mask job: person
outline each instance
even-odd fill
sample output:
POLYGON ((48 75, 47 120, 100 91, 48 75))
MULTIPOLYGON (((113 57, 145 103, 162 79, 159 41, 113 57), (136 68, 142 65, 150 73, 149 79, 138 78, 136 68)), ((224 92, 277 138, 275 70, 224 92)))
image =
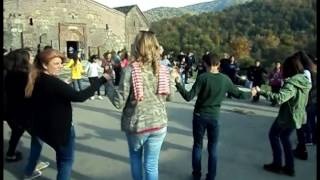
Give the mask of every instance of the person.
POLYGON ((216 54, 209 53, 203 57, 203 63, 207 71, 198 76, 190 91, 185 90, 178 79, 175 80, 177 89, 181 95, 186 101, 191 101, 196 95, 197 97, 193 114, 193 119, 192 123, 193 127, 193 136, 192 165, 193 170, 192 175, 195 180, 200 180, 201 176, 201 157, 204 132, 207 131, 208 143, 207 147, 209 156, 208 159, 208 172, 206 176, 206 180, 214 180, 216 176, 217 160, 217 148, 219 132, 219 121, 221 104, 227 92, 233 95, 233 97, 240 98, 251 98, 250 94, 255 95, 256 91, 248 92, 240 91, 232 82, 228 76, 219 72, 220 61, 216 54))
POLYGON ((129 58, 128 60, 129 56, 127 51, 124 51, 122 54, 121 63, 121 67, 122 69, 127 67, 129 63, 129 58))
POLYGON ((161 147, 167 132, 167 125, 168 121, 165 103, 166 100, 171 100, 174 92, 174 77, 179 76, 177 70, 173 70, 170 77, 168 69, 164 66, 160 66, 160 59, 159 44, 154 33, 147 31, 140 31, 135 40, 133 55, 135 59, 128 67, 123 70, 119 87, 119 90, 115 89, 111 81, 111 76, 106 74, 105 76, 108 80, 108 96, 113 105, 119 109, 123 108, 121 120, 121 130, 125 132, 128 144, 131 169, 132 178, 135 180, 142 180, 144 175, 146 180, 158 180, 158 164, 161 147))
MULTIPOLYGON (((109 52, 105 52, 103 55, 104 58, 102 59, 101 66, 103 69, 103 73, 111 72, 112 73, 112 77, 114 77, 114 73, 112 61, 112 56, 111 52, 107 51, 109 52)), ((105 84, 105 94, 103 95, 107 96, 107 84, 105 84)))
POLYGON ((8 150, 6 154, 5 160, 8 162, 16 162, 22 160, 22 154, 20 151, 16 151, 17 145, 21 137, 25 131, 24 126, 20 125, 26 121, 31 118, 28 108, 28 101, 24 97, 24 88, 27 80, 27 76, 29 69, 29 67, 32 62, 31 53, 26 49, 18 49, 8 53, 4 58, 4 85, 5 105, 4 103, 5 111, 5 119, 11 130, 11 135, 10 137, 8 150))
MULTIPOLYGON (((283 83, 282 72, 281 68, 281 64, 280 62, 276 62, 275 65, 274 69, 272 71, 269 75, 268 77, 269 81, 269 86, 270 84, 273 93, 278 93, 283 83)), ((275 106, 277 101, 273 100, 272 99, 271 106, 275 106)))
POLYGON ((171 64, 167 57, 169 56, 165 55, 167 54, 163 55, 163 57, 160 61, 160 64, 165 66, 169 68, 170 70, 171 68, 171 64))
POLYGON ((78 86, 78 90, 81 91, 82 89, 81 81, 82 77, 82 73, 84 73, 84 72, 81 61, 77 53, 74 53, 71 58, 73 58, 64 66, 67 68, 71 68, 71 75, 72 85, 75 90, 77 90, 76 86, 78 86))
MULTIPOLYGON (((89 61, 88 65, 86 67, 85 72, 87 73, 89 81, 89 82, 92 86, 93 84, 98 78, 98 74, 100 69, 102 69, 97 63, 96 61, 98 60, 98 56, 97 55, 93 55, 89 58, 88 62, 89 61)), ((98 99, 102 100, 103 98, 100 94, 100 88, 98 89, 97 90, 98 99)), ((95 98, 95 96, 93 96, 89 99, 94 100, 95 98)))
POLYGON ((27 83, 28 78, 28 74, 30 70, 31 65, 33 62, 33 57, 29 48, 23 48, 12 51, 4 58, 5 60, 4 65, 7 72, 5 76, 5 92, 7 103, 7 119, 8 124, 12 131, 12 133, 9 142, 9 147, 5 158, 7 162, 14 162, 18 161, 22 159, 22 152, 16 151, 16 147, 22 135, 26 130, 31 136, 31 148, 30 153, 29 160, 32 158, 36 159, 32 168, 26 168, 24 174, 25 174, 24 179, 30 179, 35 178, 41 176, 41 171, 49 166, 50 162, 43 162, 41 161, 37 164, 41 152, 42 146, 42 142, 36 137, 32 133, 30 129, 31 128, 30 123, 32 120, 30 101, 24 97, 24 89, 27 83), (35 145, 40 145, 38 153, 34 154, 35 145))
MULTIPOLYGON (((226 72, 228 76, 232 81, 235 84, 239 83, 237 81, 237 77, 239 69, 239 67, 235 60, 235 58, 232 54, 229 59, 228 67, 227 68, 227 72, 226 72)), ((227 97, 230 98, 231 98, 231 94, 228 94, 227 97)))
POLYGON ((115 77, 114 84, 116 86, 118 86, 120 81, 122 68, 121 67, 121 53, 123 52, 119 51, 117 53, 115 52, 111 53, 113 54, 112 57, 113 68, 115 75, 114 73, 115 77))
POLYGON ((272 150, 273 156, 273 161, 269 164, 264 164, 263 168, 267 171, 278 173, 282 173, 289 176, 295 176, 293 153, 291 147, 290 136, 294 129, 300 129, 302 125, 304 120, 308 94, 311 88, 311 84, 308 79, 304 74, 304 69, 301 63, 301 57, 297 52, 286 59, 283 64, 283 70, 284 84, 278 93, 274 93, 263 89, 257 86, 256 89, 261 95, 266 97, 267 99, 274 100, 279 104, 281 104, 278 114, 270 129, 269 134, 269 138, 272 150), (284 153, 285 164, 286 165, 282 166, 282 149, 281 151, 280 140, 282 145, 284 153))
MULTIPOLYGON (((268 73, 267 72, 261 65, 260 61, 256 59, 255 66, 253 66, 249 67, 248 74, 248 78, 251 82, 252 80, 252 85, 253 87, 257 86, 261 86, 263 84, 264 80, 264 75, 268 73)), ((254 103, 259 101, 260 94, 258 93, 257 95, 253 97, 252 102, 254 103)))
POLYGON ((306 110, 307 114, 307 119, 306 123, 302 125, 302 128, 296 130, 297 135, 298 143, 296 147, 293 151, 293 155, 297 158, 303 160, 307 160, 308 158, 308 154, 307 150, 306 145, 312 145, 314 141, 315 143, 316 141, 316 133, 315 129, 316 125, 315 115, 316 103, 316 67, 312 60, 305 52, 301 51, 297 52, 301 57, 301 62, 304 68, 304 73, 312 85, 308 98, 308 102, 306 110))
POLYGON ((56 160, 58 173, 57 176, 57 180, 70 180, 72 167, 74 159, 75 139, 75 132, 72 120, 72 111, 71 102, 82 102, 91 97, 94 93, 102 84, 106 82, 106 78, 102 77, 92 85, 81 91, 76 91, 62 80, 57 77, 63 67, 62 63, 65 58, 60 52, 54 49, 47 49, 40 52, 36 57, 34 61, 34 64, 28 76, 28 81, 25 90, 25 97, 30 98, 32 109, 32 116, 33 118, 31 131, 36 136, 46 143, 56 151, 56 160))

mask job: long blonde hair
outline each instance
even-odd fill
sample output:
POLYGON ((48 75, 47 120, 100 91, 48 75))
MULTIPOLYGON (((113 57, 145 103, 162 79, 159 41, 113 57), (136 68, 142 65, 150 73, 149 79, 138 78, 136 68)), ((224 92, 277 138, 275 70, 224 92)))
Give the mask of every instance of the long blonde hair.
POLYGON ((44 63, 46 65, 54 58, 58 57, 62 59, 62 61, 65 61, 65 59, 64 55, 57 50, 53 49, 46 49, 37 54, 34 60, 34 64, 32 66, 30 71, 28 75, 28 80, 27 84, 25 88, 25 97, 31 97, 34 87, 36 81, 39 76, 40 73, 45 71, 44 66, 43 68, 44 63))
POLYGON ((160 64, 160 46, 156 37, 154 33, 150 31, 140 31, 140 33, 136 36, 134 46, 133 53, 132 53, 135 58, 137 62, 141 62, 142 64, 142 68, 146 65, 151 64, 152 68, 153 68, 153 72, 155 76, 158 76, 159 72, 160 64))

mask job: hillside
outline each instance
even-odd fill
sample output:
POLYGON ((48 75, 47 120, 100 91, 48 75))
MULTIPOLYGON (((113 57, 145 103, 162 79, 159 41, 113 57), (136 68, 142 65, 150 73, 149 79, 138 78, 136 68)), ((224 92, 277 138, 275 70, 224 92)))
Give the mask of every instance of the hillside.
POLYGON ((242 5, 232 7, 217 13, 204 13, 197 15, 185 15, 152 23, 151 30, 157 33, 158 39, 166 51, 172 51, 176 53, 183 51, 194 51, 199 58, 207 50, 216 52, 221 54, 225 52, 232 54, 241 59, 246 59, 247 62, 251 62, 255 59, 261 59, 265 64, 270 64, 275 61, 281 61, 296 50, 304 50, 316 57, 316 42, 317 37, 316 20, 316 0, 297 0, 293 1, 289 0, 256 0, 242 5))
POLYGON ((147 19, 151 22, 160 21, 158 20, 164 19, 182 16, 182 15, 189 14, 194 15, 199 14, 205 12, 215 12, 220 11, 232 6, 252 1, 253 0, 215 0, 213 1, 205 2, 187 6, 179 8, 162 7, 151 9, 147 11, 144 12, 145 15, 147 19))

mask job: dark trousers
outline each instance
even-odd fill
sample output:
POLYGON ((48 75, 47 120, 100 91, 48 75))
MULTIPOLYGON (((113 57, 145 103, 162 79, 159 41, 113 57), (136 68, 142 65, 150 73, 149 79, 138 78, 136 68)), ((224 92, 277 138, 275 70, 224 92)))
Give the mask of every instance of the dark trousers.
MULTIPOLYGON (((93 85, 95 81, 96 83, 98 81, 98 77, 88 77, 90 85, 93 85)), ((99 97, 100 95, 100 88, 98 88, 97 93, 99 97)))
POLYGON ((193 175, 196 179, 201 177, 201 158, 203 142, 203 138, 206 131, 207 131, 207 135, 208 143, 207 148, 209 156, 208 157, 208 171, 207 175, 206 180, 214 180, 216 175, 217 161, 217 147, 219 132, 219 127, 218 120, 217 120, 213 118, 209 115, 198 115, 194 114, 193 119, 193 137, 194 141, 192 155, 192 161, 193 175))
POLYGON ((116 67, 114 68, 115 76, 115 83, 114 84, 115 86, 119 86, 121 75, 121 69, 122 71, 121 67, 116 67))
POLYGON ((14 122, 10 120, 6 121, 11 129, 11 134, 9 142, 9 147, 7 152, 7 156, 11 156, 15 155, 17 145, 19 141, 25 130, 19 126, 14 122))
POLYGON ((270 130, 269 133, 269 138, 273 154, 273 164, 279 167, 283 166, 282 165, 282 152, 280 142, 281 141, 285 157, 285 167, 289 169, 294 169, 294 161, 292 149, 290 140, 290 136, 294 129, 295 128, 289 128, 281 127, 276 120, 272 125, 270 130))

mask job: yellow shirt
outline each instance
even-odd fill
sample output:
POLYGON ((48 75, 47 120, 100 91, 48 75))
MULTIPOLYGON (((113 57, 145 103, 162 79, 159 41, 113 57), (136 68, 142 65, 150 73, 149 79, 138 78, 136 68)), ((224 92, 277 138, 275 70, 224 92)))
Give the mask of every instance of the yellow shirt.
POLYGON ((84 71, 82 65, 80 61, 79 60, 75 66, 74 65, 74 60, 72 59, 64 66, 67 68, 71 68, 71 79, 81 79, 81 74, 85 72, 84 71))

